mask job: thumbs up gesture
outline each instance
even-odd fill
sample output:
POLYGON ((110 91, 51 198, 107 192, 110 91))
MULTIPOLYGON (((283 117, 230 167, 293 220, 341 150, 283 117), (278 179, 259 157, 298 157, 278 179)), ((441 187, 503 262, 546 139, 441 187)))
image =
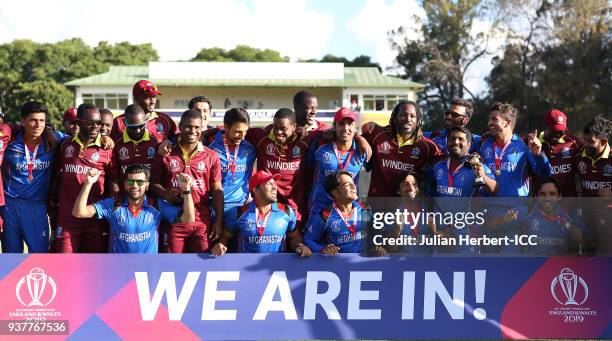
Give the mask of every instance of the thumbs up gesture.
POLYGON ((538 137, 538 133, 537 129, 533 131, 527 136, 527 143, 528 147, 533 154, 537 156, 539 156, 542 150, 542 145, 538 137))

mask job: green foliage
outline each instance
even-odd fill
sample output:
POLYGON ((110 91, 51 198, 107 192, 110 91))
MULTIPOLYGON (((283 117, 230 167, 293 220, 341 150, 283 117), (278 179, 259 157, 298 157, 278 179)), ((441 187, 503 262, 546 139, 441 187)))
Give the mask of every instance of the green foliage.
POLYGON ((150 61, 156 61, 160 59, 157 52, 150 43, 144 44, 134 45, 127 42, 123 42, 112 45, 105 41, 101 41, 93 50, 94 57, 99 61, 109 66, 114 65, 146 65, 150 61))
POLYGON ((75 38, 54 43, 37 43, 30 40, 16 40, 12 42, 0 45, 0 105, 10 121, 14 121, 19 118, 19 111, 22 104, 27 100, 34 99, 44 102, 49 108, 51 114, 50 121, 55 124, 61 120, 61 115, 65 109, 74 104, 74 94, 62 84, 68 81, 106 72, 110 65, 144 65, 149 61, 159 59, 157 53, 150 44, 132 45, 126 42, 113 45, 103 41, 93 49, 87 45, 80 39, 75 38))
POLYGON ((542 118, 546 111, 555 108, 565 111, 571 119, 568 121, 570 130, 581 131, 585 123, 598 112, 610 113, 612 106, 612 99, 610 95, 612 88, 612 64, 611 37, 609 29, 611 24, 610 9, 604 0, 580 1, 570 0, 545 2, 546 6, 536 3, 526 13, 522 13, 514 6, 515 14, 527 18, 532 29, 505 46, 503 58, 494 59, 494 67, 487 80, 490 86, 489 100, 497 99, 516 104, 522 118, 518 121, 517 130, 524 131, 542 127, 542 118))
POLYGON ((412 18, 412 22, 421 23, 416 31, 404 26, 390 32, 389 36, 395 49, 398 53, 396 60, 402 71, 400 76, 426 84, 424 91, 419 94, 419 101, 426 104, 429 114, 425 116, 426 125, 430 125, 434 119, 438 119, 439 115, 453 98, 462 98, 466 95, 470 95, 474 101, 475 97, 465 86, 465 73, 472 63, 487 53, 487 36, 480 34, 475 39, 471 36, 474 20, 480 19, 489 14, 486 1, 480 0, 453 1, 445 0, 431 0, 422 2, 426 17, 422 21, 417 17, 412 18))
POLYGON ((288 62, 290 58, 281 56, 279 52, 269 49, 258 49, 244 45, 237 45, 234 49, 226 50, 217 47, 209 48, 205 48, 199 51, 198 54, 190 61, 200 61, 233 62, 288 62))
POLYGON ((338 57, 330 54, 326 54, 321 60, 309 60, 309 62, 334 63, 342 63, 348 67, 377 67, 381 72, 382 70, 379 64, 372 62, 370 56, 362 55, 356 57, 351 61, 344 57, 338 57))
POLYGON ((7 117, 9 121, 15 122, 20 119, 19 109, 23 103, 32 100, 37 100, 46 104, 49 111, 49 117, 46 118, 51 124, 56 125, 61 123, 62 115, 66 108, 72 106, 74 101, 72 92, 63 85, 53 80, 37 80, 32 82, 20 83, 14 90, 8 101, 8 108, 17 108, 8 112, 7 117))

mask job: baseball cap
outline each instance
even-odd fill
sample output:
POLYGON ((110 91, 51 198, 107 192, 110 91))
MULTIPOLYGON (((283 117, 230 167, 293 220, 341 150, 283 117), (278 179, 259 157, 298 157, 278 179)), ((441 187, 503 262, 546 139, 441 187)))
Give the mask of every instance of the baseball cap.
POLYGON ((77 119, 77 109, 73 107, 70 107, 65 111, 63 115, 62 122, 68 121, 72 121, 77 119))
POLYGON ((280 178, 280 174, 276 174, 272 175, 272 174, 266 171, 257 171, 256 173, 252 175, 250 180, 249 183, 249 191, 252 192, 255 187, 261 184, 262 184, 266 183, 272 179, 277 180, 281 179, 280 178))
POLYGON ((334 123, 339 122, 345 118, 349 118, 353 120, 354 121, 356 121, 356 114, 348 108, 344 107, 340 108, 335 114, 334 119, 334 123))
POLYGON ((544 118, 544 122, 547 127, 554 131, 563 131, 567 130, 567 118, 566 114, 559 110, 555 109, 548 111, 544 118))
POLYGON ((162 92, 158 91, 157 87, 150 81, 148 80, 139 80, 133 87, 133 97, 153 97, 157 95, 162 95, 162 92))

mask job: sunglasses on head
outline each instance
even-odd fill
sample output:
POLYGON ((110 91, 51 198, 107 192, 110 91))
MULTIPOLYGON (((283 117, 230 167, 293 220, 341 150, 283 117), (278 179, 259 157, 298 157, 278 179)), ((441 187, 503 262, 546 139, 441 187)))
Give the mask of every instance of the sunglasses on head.
POLYGON ((126 179, 126 184, 129 186, 131 186, 135 184, 139 186, 143 186, 146 182, 146 180, 136 179, 126 179))
POLYGON ((445 116, 449 116, 449 115, 454 118, 465 117, 467 116, 463 115, 462 115, 456 112, 451 110, 447 110, 445 113, 445 116))

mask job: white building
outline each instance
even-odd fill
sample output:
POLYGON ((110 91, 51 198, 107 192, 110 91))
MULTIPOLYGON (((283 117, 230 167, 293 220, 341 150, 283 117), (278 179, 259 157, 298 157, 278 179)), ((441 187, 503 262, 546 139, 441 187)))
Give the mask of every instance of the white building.
POLYGON ((158 97, 160 110, 176 117, 185 110, 190 99, 195 96, 202 95, 209 97, 213 104, 213 120, 222 118, 226 107, 246 107, 254 121, 263 120, 268 121, 277 109, 283 107, 293 108, 292 99, 295 93, 302 90, 310 91, 317 95, 319 104, 319 117, 329 120, 340 106, 350 107, 352 101, 356 101, 361 109, 361 121, 375 121, 386 123, 392 108, 400 100, 415 100, 417 94, 425 85, 394 77, 382 75, 376 67, 345 67, 340 63, 272 63, 260 62, 254 63, 244 62, 152 62, 147 66, 112 66, 108 72, 68 82, 66 86, 74 87, 77 105, 87 101, 99 107, 105 107, 119 114, 132 100, 132 87, 139 79, 147 79, 155 83, 163 95, 158 97))

